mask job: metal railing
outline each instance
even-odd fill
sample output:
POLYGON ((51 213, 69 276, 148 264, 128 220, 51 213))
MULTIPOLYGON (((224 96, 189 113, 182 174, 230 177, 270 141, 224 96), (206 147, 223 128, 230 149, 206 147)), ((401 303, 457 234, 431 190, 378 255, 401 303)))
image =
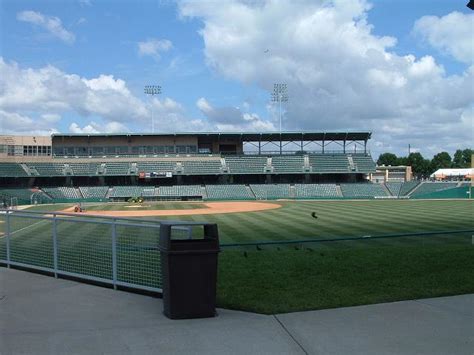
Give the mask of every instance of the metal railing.
MULTIPOLYGON (((161 293, 161 273, 159 245, 160 221, 148 219, 134 219, 105 216, 85 215, 70 213, 11 210, 0 210, 0 263, 8 267, 18 267, 46 272, 58 277, 63 276, 111 285, 115 288, 123 287, 161 293)), ((173 222, 173 238, 191 238, 203 224, 196 222, 173 222)))

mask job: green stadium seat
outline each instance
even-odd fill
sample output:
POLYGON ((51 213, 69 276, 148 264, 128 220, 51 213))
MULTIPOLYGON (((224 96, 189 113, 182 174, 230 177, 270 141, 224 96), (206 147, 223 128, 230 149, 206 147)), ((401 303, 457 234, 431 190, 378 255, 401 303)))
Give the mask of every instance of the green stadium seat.
POLYGON ((290 184, 251 184, 250 187, 255 195, 257 199, 268 199, 289 198, 290 196, 290 184))
POLYGON ((386 190, 381 184, 369 183, 354 183, 352 184, 342 184, 340 185, 342 193, 345 198, 366 198, 368 199, 378 197, 387 197, 388 195, 386 190))
POLYGON ((231 200, 255 200, 255 197, 251 191, 247 186, 243 185, 206 185, 207 199, 224 200, 228 199, 231 200))
POLYGON ((297 198, 338 198, 342 197, 335 184, 295 184, 295 190, 297 198))

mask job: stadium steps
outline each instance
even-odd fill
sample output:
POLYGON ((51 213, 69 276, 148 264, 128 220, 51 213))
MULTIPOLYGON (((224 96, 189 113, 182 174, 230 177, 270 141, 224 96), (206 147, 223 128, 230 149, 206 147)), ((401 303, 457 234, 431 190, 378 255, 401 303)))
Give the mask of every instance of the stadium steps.
POLYGON ((289 192, 289 197, 292 198, 296 198, 296 190, 294 185, 290 185, 289 192))
POLYGON ((255 199, 256 199, 256 196, 249 185, 245 185, 245 187, 249 194, 255 199))
MULTIPOLYGON (((386 183, 382 183, 380 184, 385 191, 387 196, 394 196, 391 192, 387 187, 385 184, 386 183)), ((396 195, 395 197, 397 197, 396 195)))
POLYGON ((201 185, 201 191, 202 197, 203 199, 207 199, 208 195, 207 197, 207 191, 205 185, 201 185))
POLYGON ((109 187, 107 192, 105 196, 105 198, 109 199, 113 191, 113 187, 109 187))
POLYGON ((85 197, 81 190, 82 189, 80 189, 77 187, 73 188, 75 189, 77 194, 80 198, 84 199, 85 197))
POLYGON ((418 184, 412 189, 405 194, 406 196, 410 196, 424 184, 425 183, 420 183, 418 184))
POLYGON ((354 161, 352 157, 352 156, 349 155, 348 158, 348 160, 351 172, 352 171, 356 171, 357 168, 356 167, 354 163, 354 161))
POLYGON ((31 176, 32 175, 30 171, 30 170, 26 164, 22 163, 19 164, 20 166, 25 172, 28 176, 31 176))
POLYGON ((341 189, 340 185, 336 185, 336 189, 338 197, 343 197, 342 189, 341 189))

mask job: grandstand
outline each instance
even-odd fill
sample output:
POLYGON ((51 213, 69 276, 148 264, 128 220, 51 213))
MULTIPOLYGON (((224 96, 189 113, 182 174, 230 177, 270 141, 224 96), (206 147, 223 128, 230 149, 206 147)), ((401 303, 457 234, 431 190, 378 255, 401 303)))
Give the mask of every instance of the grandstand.
POLYGON ((273 199, 284 198, 290 198, 290 184, 251 184, 250 187, 256 197, 256 199, 261 200, 273 199))
POLYGON ((249 187, 242 185, 235 184, 235 185, 206 185, 207 198, 217 200, 254 200, 255 196, 249 187))
POLYGON ((342 198, 342 193, 336 184, 296 184, 295 187, 296 194, 296 198, 306 199, 311 198, 342 198))
POLYGON ((143 197, 147 199, 197 199, 220 200, 359 198, 416 198, 454 187, 453 183, 449 184, 408 181, 411 175, 409 167, 377 167, 366 147, 372 135, 368 132, 283 132, 279 133, 213 133, 88 135, 84 134, 56 134, 51 137, 27 137, 2 139, 8 146, 0 150, 0 188, 5 198, 17 197, 22 203, 56 201, 89 200, 106 200, 119 201, 134 197, 143 197))
POLYGON ((413 196, 412 197, 425 195, 428 194, 439 191, 457 187, 458 183, 456 182, 434 182, 430 183, 423 183, 411 191, 410 196, 413 196))
POLYGON ((363 183, 365 184, 342 184, 340 185, 342 193, 345 198, 363 198, 367 199, 381 197, 385 197, 389 196, 388 191, 380 184, 363 183))

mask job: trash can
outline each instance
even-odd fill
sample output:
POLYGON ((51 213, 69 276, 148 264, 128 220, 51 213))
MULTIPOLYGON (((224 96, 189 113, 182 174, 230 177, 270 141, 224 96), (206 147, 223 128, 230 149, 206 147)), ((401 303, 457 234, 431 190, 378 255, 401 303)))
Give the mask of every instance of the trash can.
POLYGON ((219 247, 218 229, 216 224, 191 224, 187 225, 168 222, 161 222, 160 231, 160 241, 159 245, 161 260, 163 302, 164 314, 171 319, 182 319, 212 317, 216 315, 215 307, 216 303, 217 266, 219 247), (197 239, 172 239, 172 227, 192 226, 199 225, 203 226, 203 238, 197 239))

